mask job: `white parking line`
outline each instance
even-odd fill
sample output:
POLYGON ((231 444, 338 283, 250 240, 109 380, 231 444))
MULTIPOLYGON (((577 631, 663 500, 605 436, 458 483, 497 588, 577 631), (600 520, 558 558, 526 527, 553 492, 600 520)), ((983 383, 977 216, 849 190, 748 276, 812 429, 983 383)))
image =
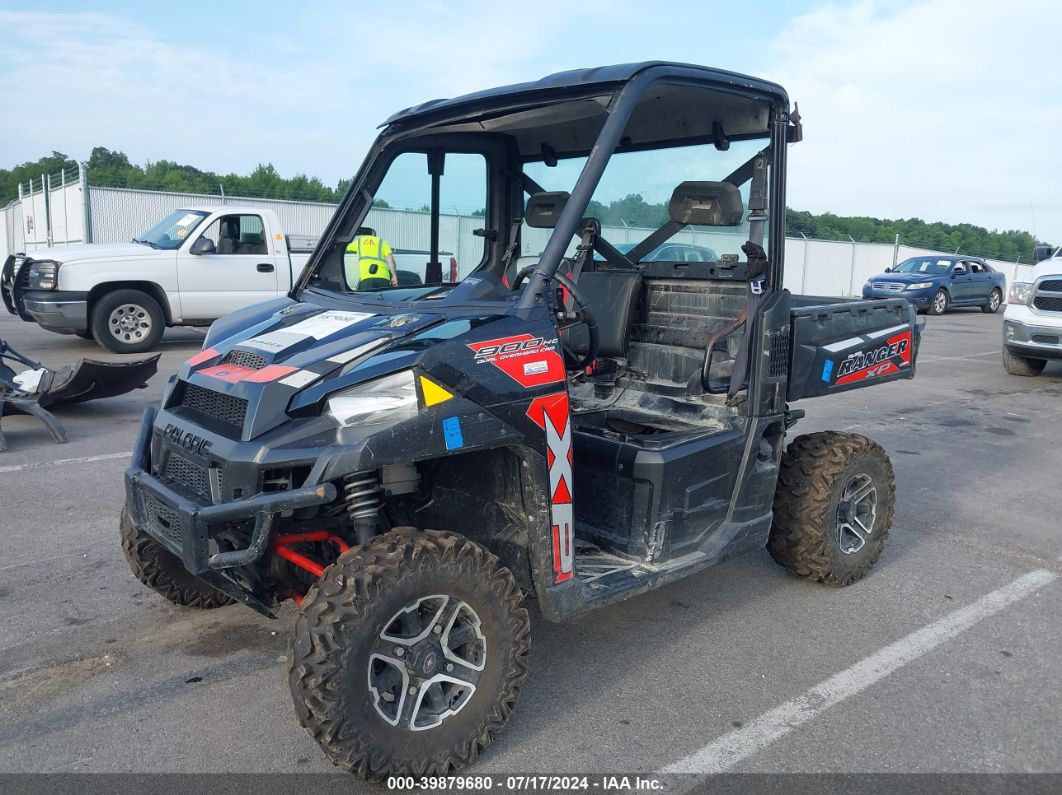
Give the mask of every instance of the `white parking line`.
POLYGON ((999 356, 1001 352, 997 350, 983 352, 963 355, 945 356, 945 355, 922 357, 920 356, 916 359, 918 364, 929 362, 934 362, 952 360, 961 360, 986 356, 999 356))
POLYGON ((125 458, 131 457, 132 451, 123 452, 78 458, 64 459, 0 467, 0 473, 4 473, 11 472, 48 467, 55 465, 73 464, 125 458))
POLYGON ((802 695, 762 714, 741 728, 727 733, 690 755, 664 767, 660 774, 686 773, 707 774, 723 772, 749 757, 846 699, 856 694, 965 631, 1058 578, 1054 573, 1039 568, 1022 576, 1007 585, 885 647, 815 686, 802 695))

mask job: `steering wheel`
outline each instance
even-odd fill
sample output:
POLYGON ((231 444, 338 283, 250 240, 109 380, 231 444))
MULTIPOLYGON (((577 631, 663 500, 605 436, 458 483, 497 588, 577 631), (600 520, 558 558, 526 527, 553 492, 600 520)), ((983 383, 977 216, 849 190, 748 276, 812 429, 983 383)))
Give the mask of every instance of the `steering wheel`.
MULTIPOLYGON (((575 307, 574 315, 569 319, 566 315, 558 319, 558 338, 564 354, 566 371, 582 371, 595 361, 599 348, 599 333, 598 324, 588 301, 576 285, 569 277, 558 270, 552 278, 566 288, 572 297, 575 307), (565 332, 584 324, 587 330, 587 348, 585 354, 580 354, 569 346, 565 340, 565 332)), ((535 266, 528 266, 518 273, 513 283, 513 290, 519 289, 525 278, 535 272, 535 266)))

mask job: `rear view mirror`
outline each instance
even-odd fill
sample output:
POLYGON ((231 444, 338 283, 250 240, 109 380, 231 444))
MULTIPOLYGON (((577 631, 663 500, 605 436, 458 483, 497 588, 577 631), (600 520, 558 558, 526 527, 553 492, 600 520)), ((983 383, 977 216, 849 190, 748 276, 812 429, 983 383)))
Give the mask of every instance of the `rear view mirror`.
POLYGON ((1049 245, 1039 245, 1034 248, 1034 259, 1036 263, 1041 262, 1050 258, 1052 254, 1052 247, 1049 245))
POLYGON ((216 246, 212 239, 205 237, 200 237, 190 246, 189 253, 193 255, 199 255, 212 254, 216 253, 216 246))
POLYGON ((668 206, 669 219, 673 222, 686 225, 707 226, 737 226, 742 223, 744 207, 739 190, 733 184, 726 182, 702 181, 688 181, 680 184, 674 191, 668 206))

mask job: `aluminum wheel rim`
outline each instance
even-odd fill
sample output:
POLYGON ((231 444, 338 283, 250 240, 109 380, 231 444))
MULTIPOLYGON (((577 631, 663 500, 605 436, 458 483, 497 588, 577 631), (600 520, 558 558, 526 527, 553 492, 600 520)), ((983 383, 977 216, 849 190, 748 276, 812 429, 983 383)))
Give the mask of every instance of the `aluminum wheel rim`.
POLYGON ((396 612, 379 633, 370 652, 367 671, 370 696, 378 715, 390 725, 412 731, 423 731, 437 727, 466 707, 474 694, 486 663, 486 638, 482 631, 480 617, 468 603, 454 597, 438 594, 423 597, 396 612))
POLYGON ((990 294, 989 305, 992 310, 996 310, 1000 304, 1000 295, 994 291, 990 294))
POLYGON ((126 303, 118 306, 110 313, 108 320, 108 328, 112 336, 123 343, 134 343, 143 341, 150 335, 152 328, 152 320, 150 314, 145 308, 139 305, 126 303))
POLYGON ((934 309, 939 312, 943 312, 946 308, 947 300, 945 293, 938 293, 934 299, 934 309))
POLYGON ((859 552, 873 534, 877 512, 877 491, 871 476, 864 474, 857 474, 850 479, 843 490, 837 513, 837 542, 842 553, 849 555, 859 552))

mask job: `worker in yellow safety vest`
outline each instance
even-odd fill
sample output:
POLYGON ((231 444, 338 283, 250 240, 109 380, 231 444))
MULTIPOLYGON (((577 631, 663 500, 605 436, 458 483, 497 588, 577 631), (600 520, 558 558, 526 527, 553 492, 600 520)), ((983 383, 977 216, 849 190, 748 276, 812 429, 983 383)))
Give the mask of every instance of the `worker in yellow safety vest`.
MULTIPOLYGON (((393 286, 397 286, 397 269, 392 250, 387 241, 377 235, 374 229, 362 226, 346 249, 345 267, 347 282, 352 288, 357 289, 367 280, 385 280, 393 286)), ((371 281, 366 287, 377 288, 384 285, 371 281)))

